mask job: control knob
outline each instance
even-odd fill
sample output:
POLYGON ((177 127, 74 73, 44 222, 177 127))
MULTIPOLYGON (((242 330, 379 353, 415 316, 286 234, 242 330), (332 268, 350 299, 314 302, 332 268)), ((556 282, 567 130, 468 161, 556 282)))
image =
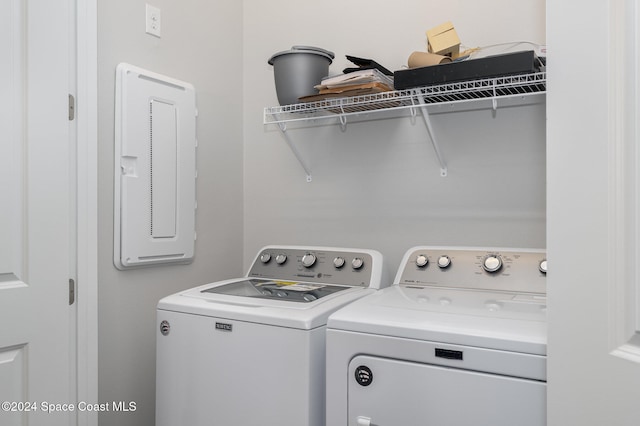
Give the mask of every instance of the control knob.
POLYGON ((362 258, 357 257, 353 259, 351 263, 352 264, 352 268, 357 270, 362 268, 364 266, 364 262, 362 258))
POLYGON ((416 265, 420 268, 424 268, 428 263, 428 257, 425 255, 421 254, 417 256, 416 261, 416 265))
POLYGON ((275 259, 277 264, 283 265, 287 260, 287 258, 286 254, 281 254, 283 253, 279 254, 278 254, 275 259))
POLYGON ((340 256, 333 258, 333 263, 334 267, 338 269, 342 268, 345 264, 345 259, 342 257, 338 257, 340 256))
POLYGON ((448 268, 451 264, 451 260, 449 256, 445 255, 443 255, 439 257, 437 263, 439 268, 444 269, 448 268))
POLYGON ((263 253, 262 253, 260 257, 260 261, 265 264, 268 263, 271 259, 271 254, 267 252, 263 253))
POLYGON ((302 264, 305 268, 309 268, 314 265, 316 261, 316 257, 314 254, 310 253, 306 253, 302 258, 301 262, 302 264))
POLYGON ((502 258, 496 254, 490 254, 484 258, 482 266, 485 271, 491 273, 497 272, 502 268, 503 264, 502 258))
POLYGON ((545 259, 541 260, 538 266, 540 272, 546 275, 547 271, 547 261, 548 260, 545 259))

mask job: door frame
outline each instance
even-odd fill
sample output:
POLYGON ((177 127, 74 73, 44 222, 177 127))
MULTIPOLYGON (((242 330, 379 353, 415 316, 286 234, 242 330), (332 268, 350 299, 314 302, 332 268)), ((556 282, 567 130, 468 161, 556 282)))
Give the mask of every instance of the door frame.
MULTIPOLYGON (((77 273, 76 293, 77 313, 76 319, 77 345, 77 394, 78 402, 98 403, 98 255, 98 213, 97 190, 98 186, 97 159, 97 0, 76 0, 76 89, 77 165, 77 273)), ((98 413, 85 411, 77 413, 77 425, 95 426, 98 424, 98 413)))

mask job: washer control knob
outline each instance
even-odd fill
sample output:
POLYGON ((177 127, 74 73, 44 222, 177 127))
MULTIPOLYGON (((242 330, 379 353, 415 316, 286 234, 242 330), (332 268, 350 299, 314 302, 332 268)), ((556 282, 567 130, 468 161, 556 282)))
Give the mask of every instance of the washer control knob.
POLYGON ((269 263, 271 259, 271 254, 267 252, 263 253, 262 253, 260 257, 260 261, 265 264, 269 263))
POLYGON ((546 275, 547 271, 547 261, 548 260, 545 259, 541 260, 538 266, 540 272, 546 275))
POLYGON ((361 258, 357 257, 353 259, 351 263, 353 268, 357 270, 362 268, 364 265, 364 260, 361 258))
POLYGON ((439 268, 444 269, 448 268, 451 264, 451 260, 449 256, 445 255, 443 255, 439 257, 437 262, 439 268))
POLYGON ((342 257, 338 257, 340 256, 333 258, 333 263, 334 267, 338 269, 342 268, 345 264, 345 259, 342 257))
POLYGON ((283 265, 287 260, 287 258, 286 254, 281 254, 283 253, 279 254, 278 254, 275 259, 277 264, 283 265))
POLYGON ((503 267, 503 262, 500 256, 496 254, 492 254, 486 256, 483 261, 482 267, 486 272, 493 273, 498 271, 503 267))
POLYGON ((310 253, 306 253, 302 258, 301 262, 302 264, 305 268, 309 268, 314 265, 316 261, 316 257, 314 254, 310 253))
POLYGON ((426 267, 429 261, 427 256, 423 254, 421 254, 417 256, 416 260, 416 264, 419 268, 423 268, 426 267))

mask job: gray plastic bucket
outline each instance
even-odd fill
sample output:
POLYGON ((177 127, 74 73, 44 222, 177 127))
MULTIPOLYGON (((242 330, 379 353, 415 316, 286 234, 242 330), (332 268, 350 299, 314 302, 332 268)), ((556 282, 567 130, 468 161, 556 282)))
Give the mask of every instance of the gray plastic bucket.
POLYGON ((268 63, 274 66, 274 75, 277 97, 280 105, 286 105, 299 103, 299 97, 316 94, 318 92, 313 88, 320 83, 322 79, 328 75, 329 66, 335 56, 334 53, 320 48, 307 46, 293 46, 291 50, 280 52, 275 54, 269 59, 268 63))

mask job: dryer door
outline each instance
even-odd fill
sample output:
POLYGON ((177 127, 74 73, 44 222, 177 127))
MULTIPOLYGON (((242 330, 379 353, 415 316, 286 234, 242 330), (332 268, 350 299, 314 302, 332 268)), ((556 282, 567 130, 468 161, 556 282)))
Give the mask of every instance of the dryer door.
POLYGON ((357 356, 350 362, 349 369, 348 404, 349 426, 429 426, 433 425, 464 426, 472 425, 481 426, 542 426, 546 424, 546 383, 537 381, 437 366, 369 356, 357 356))

